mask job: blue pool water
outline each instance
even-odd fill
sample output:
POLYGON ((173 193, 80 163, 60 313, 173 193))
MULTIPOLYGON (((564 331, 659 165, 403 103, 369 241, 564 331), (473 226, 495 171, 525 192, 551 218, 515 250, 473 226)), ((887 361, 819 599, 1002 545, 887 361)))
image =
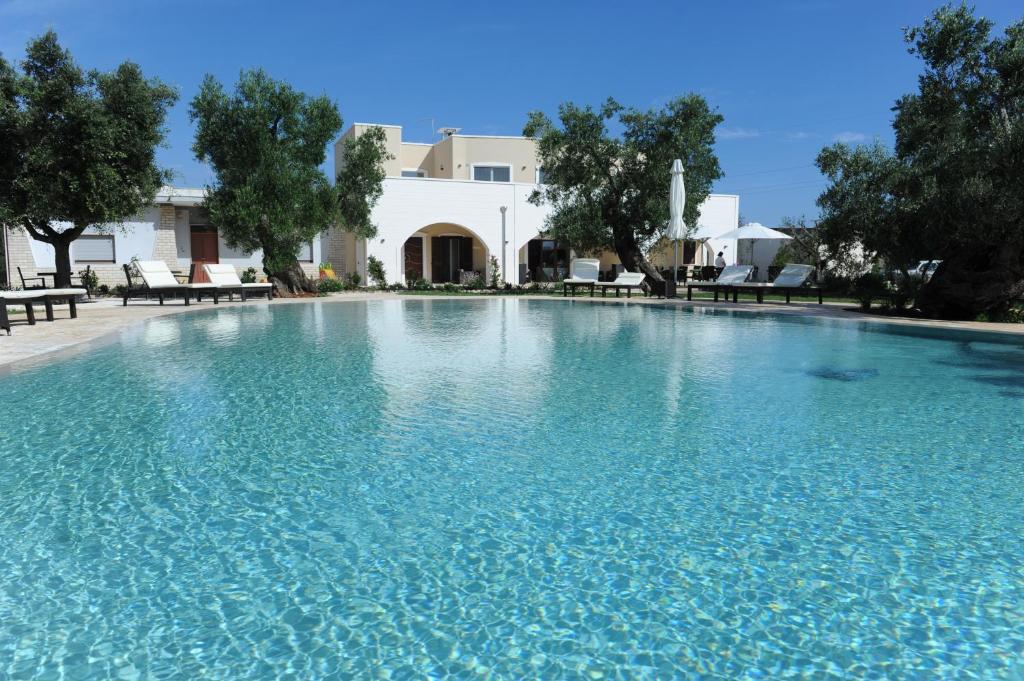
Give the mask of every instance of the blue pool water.
POLYGON ((0 377, 5 412, 0 438, 0 678, 579 678, 850 678, 1021 677, 1024 673, 1024 350, 1020 345, 893 334, 882 327, 555 301, 426 301, 221 307, 146 323, 95 351, 0 377))

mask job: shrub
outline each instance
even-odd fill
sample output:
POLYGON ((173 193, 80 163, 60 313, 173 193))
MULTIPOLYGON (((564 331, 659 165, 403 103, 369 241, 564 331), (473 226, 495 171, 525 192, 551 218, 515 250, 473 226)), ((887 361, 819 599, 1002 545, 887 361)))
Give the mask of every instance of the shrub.
POLYGON ((872 271, 861 275, 854 281, 853 288, 853 296, 859 301, 861 309, 866 312, 870 310, 873 301, 879 299, 887 299, 890 292, 890 290, 884 277, 878 272, 872 271))
POLYGON ((338 279, 326 278, 325 279, 321 279, 317 282, 319 294, 324 295, 339 292, 346 290, 346 284, 338 279))
POLYGON ((423 278, 419 278, 410 283, 408 287, 411 290, 430 290, 433 286, 423 278))
POLYGON ((347 275, 345 283, 347 290, 354 290, 358 288, 360 283, 361 279, 360 275, 356 272, 352 272, 347 275))
POLYGON ((454 284, 450 282, 445 282, 441 288, 446 292, 453 292, 459 290, 459 287, 454 284))
POLYGON ((906 308, 910 302, 916 300, 923 282, 921 278, 908 276, 900 274, 895 277, 890 286, 889 300, 892 307, 896 310, 902 310, 906 308))
POLYGON ((99 278, 96 272, 91 271, 90 269, 79 271, 80 280, 83 288, 90 292, 91 292, 97 289, 99 284, 99 278))
POLYGON ((242 272, 240 279, 242 283, 255 283, 257 280, 257 270, 253 267, 249 267, 242 272))
POLYGON ((395 292, 405 290, 405 286, 400 282, 396 281, 388 286, 388 290, 395 292))
POLYGON ((502 273, 496 256, 492 255, 490 257, 490 288, 495 289, 499 288, 501 280, 501 275, 502 273))
POLYGON ((101 284, 98 288, 100 294, 105 295, 109 294, 111 290, 109 286, 105 284, 101 284))
POLYGON ((369 279, 381 290, 387 290, 386 272, 382 262, 374 256, 370 255, 367 260, 367 271, 369 279))
POLYGON ((464 286, 467 290, 483 290, 486 286, 484 277, 477 272, 473 277, 467 280, 464 286))

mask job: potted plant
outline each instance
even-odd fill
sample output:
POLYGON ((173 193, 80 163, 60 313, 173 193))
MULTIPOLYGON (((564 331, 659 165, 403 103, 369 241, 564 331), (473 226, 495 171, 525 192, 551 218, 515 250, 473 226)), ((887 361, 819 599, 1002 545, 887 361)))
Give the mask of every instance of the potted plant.
POLYGON ((336 275, 333 269, 332 263, 328 262, 324 262, 319 264, 319 277, 321 280, 328 279, 332 280, 337 279, 336 275))

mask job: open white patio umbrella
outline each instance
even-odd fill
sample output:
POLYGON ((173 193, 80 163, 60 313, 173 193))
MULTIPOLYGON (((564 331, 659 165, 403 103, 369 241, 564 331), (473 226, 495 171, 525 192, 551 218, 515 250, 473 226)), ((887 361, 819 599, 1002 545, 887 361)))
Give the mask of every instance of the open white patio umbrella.
POLYGON ((720 228, 713 228, 703 224, 698 223, 697 227, 693 233, 689 236, 689 239, 698 242, 702 249, 702 256, 701 260, 707 264, 711 264, 703 251, 706 247, 707 241, 713 238, 717 238, 720 233, 720 228))
MULTIPOLYGON (((793 238, 783 233, 764 226, 759 223, 749 223, 734 230, 716 236, 715 238, 733 240, 751 240, 755 242, 762 239, 787 240, 793 238)), ((751 251, 751 258, 753 261, 753 250, 754 246, 752 244, 751 251)))
POLYGON ((686 227, 683 220, 683 215, 685 207, 685 200, 684 169, 680 159, 675 159, 671 168, 670 201, 670 218, 666 231, 666 237, 673 242, 674 265, 673 270, 673 281, 676 281, 678 265, 678 251, 679 241, 686 238, 686 227))

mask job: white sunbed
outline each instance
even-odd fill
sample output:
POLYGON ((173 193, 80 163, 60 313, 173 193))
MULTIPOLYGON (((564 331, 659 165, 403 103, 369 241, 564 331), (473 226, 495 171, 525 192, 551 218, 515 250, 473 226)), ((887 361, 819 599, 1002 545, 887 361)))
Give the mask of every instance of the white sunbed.
POLYGON ((621 289, 627 289, 627 297, 631 297, 631 291, 635 288, 639 288, 643 282, 646 275, 642 272, 631 272, 625 271, 620 273, 614 281, 610 282, 597 282, 596 285, 602 287, 602 297, 606 297, 607 290, 611 288, 615 290, 616 297, 619 297, 619 293, 621 289))
POLYGON ((70 318, 77 318, 77 299, 88 294, 84 288, 54 288, 52 289, 36 289, 17 291, 0 291, 0 329, 4 329, 10 336, 11 328, 6 309, 9 305, 24 306, 29 325, 34 325, 36 321, 33 304, 40 302, 44 304, 47 321, 54 321, 53 303, 66 302, 69 306, 70 318))
POLYGON ((596 259, 574 259, 571 265, 571 274, 570 278, 563 280, 563 297, 575 294, 578 287, 588 288, 593 296, 594 287, 598 280, 599 276, 600 260, 596 259))
POLYGON ((818 286, 808 285, 808 281, 815 269, 812 265, 802 264, 787 264, 771 283, 761 282, 750 282, 736 285, 733 289, 735 303, 738 291, 754 291, 758 303, 763 303, 764 291, 779 291, 784 293, 786 305, 790 303, 792 294, 804 291, 811 291, 817 294, 819 304, 823 303, 822 289, 818 286))
POLYGON ((692 300, 692 289, 714 291, 714 300, 718 301, 719 291, 724 291, 727 299, 730 289, 746 282, 753 270, 753 266, 747 265, 732 265, 724 268, 715 281, 686 281, 687 300, 692 300))
POLYGON ((213 283, 193 284, 182 284, 177 281, 164 261, 136 261, 136 267, 144 283, 143 287, 135 286, 132 281, 131 271, 128 265, 124 265, 125 273, 128 278, 129 284, 123 295, 123 305, 127 306, 129 297, 136 297, 154 295, 158 297, 160 305, 163 305, 165 296, 172 295, 182 295, 186 306, 190 304, 191 297, 195 295, 197 302, 201 302, 202 294, 208 294, 212 297, 215 304, 219 302, 218 287, 213 283))
POLYGON ((267 283, 242 283, 234 266, 229 264, 204 264, 203 268, 212 284, 216 285, 221 293, 228 293, 229 300, 233 300, 233 293, 239 293, 243 302, 247 300, 247 293, 255 293, 261 296, 266 295, 268 301, 272 299, 273 284, 267 283))

